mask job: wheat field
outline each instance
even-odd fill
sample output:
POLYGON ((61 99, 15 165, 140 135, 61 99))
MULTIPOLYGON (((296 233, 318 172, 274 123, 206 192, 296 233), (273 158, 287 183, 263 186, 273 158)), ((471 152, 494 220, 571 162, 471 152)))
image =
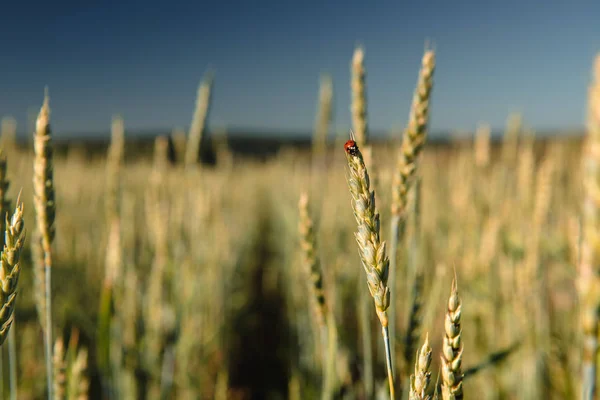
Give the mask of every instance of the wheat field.
POLYGON ((434 52, 425 53, 406 130, 386 142, 369 139, 362 50, 358 48, 352 60, 353 143, 345 145, 349 132, 327 139, 331 117, 331 81, 322 79, 312 150, 283 149, 265 161, 236 155, 224 140, 214 141, 216 165, 198 164, 197 156, 207 130, 212 76, 202 82, 188 139, 180 134, 156 138, 153 155, 140 155, 127 136, 127 120, 113 119, 111 144, 104 157, 91 157, 75 145, 62 152, 53 152, 49 94, 38 117, 34 144, 14 142, 14 124, 3 124, 0 202, 6 234, 2 254, 0 398, 34 399, 390 399, 458 399, 595 399, 598 324, 600 313, 600 57, 590 87, 587 137, 538 137, 518 114, 509 116, 503 136, 491 138, 488 125, 477 126, 471 136, 441 144, 427 142, 428 111, 435 112, 434 52))

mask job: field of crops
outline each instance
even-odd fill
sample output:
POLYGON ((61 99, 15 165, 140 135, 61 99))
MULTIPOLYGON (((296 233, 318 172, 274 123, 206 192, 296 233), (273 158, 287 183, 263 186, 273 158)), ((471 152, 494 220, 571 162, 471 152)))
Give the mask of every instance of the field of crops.
POLYGON ((363 54, 359 47, 352 61, 352 139, 347 132, 328 142, 331 117, 331 81, 322 80, 312 151, 284 150, 265 161, 234 155, 223 136, 215 145, 216 165, 207 166, 197 162, 209 110, 211 78, 200 84, 196 109, 188 136, 156 137, 154 157, 135 157, 136 146, 128 146, 126 120, 113 119, 111 145, 105 158, 92 160, 76 148, 60 154, 52 152, 51 100, 47 95, 37 120, 32 147, 14 143, 14 123, 3 123, 0 171, 0 213, 7 213, 0 279, 1 398, 29 399, 390 399, 463 399, 551 399, 594 398, 600 301, 600 57, 591 80, 586 138, 558 137, 539 139, 519 115, 509 115, 503 137, 492 140, 489 127, 480 125, 471 137, 442 146, 427 146, 429 111, 435 112, 435 53, 425 51, 407 127, 391 141, 370 143, 363 54))

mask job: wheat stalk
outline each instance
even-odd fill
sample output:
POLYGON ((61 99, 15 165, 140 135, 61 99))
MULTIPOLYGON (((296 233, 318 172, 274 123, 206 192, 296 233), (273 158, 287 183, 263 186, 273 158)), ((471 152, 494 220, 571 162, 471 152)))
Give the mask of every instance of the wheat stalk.
POLYGON ((410 385, 409 400, 428 400, 431 398, 427 393, 431 378, 431 372, 429 371, 432 359, 432 350, 429 344, 428 334, 426 334, 425 341, 421 348, 417 351, 415 365, 414 374, 410 376, 410 385))
POLYGON ((454 278, 452 284, 452 290, 448 302, 448 307, 445 319, 445 335, 443 340, 441 360, 442 382, 442 398, 445 400, 459 400, 463 398, 463 390, 462 386, 463 376, 461 367, 463 350, 461 335, 461 301, 458 295, 456 278, 454 278))
POLYGON ((352 124, 358 146, 362 148, 366 145, 368 137, 367 114, 366 85, 366 74, 364 64, 364 57, 365 53, 363 47, 357 47, 354 52, 351 64, 351 91, 352 97, 351 106, 352 124))
MULTIPOLYGON (((392 215, 390 229, 390 282, 391 288, 396 289, 396 280, 398 252, 398 245, 403 241, 407 216, 408 194, 417 166, 417 160, 426 139, 429 119, 429 108, 431 93, 433 85, 433 76, 435 69, 435 54, 433 50, 426 50, 422 59, 422 64, 413 98, 411 109, 409 113, 409 121, 404 132, 396 167, 392 179, 392 202, 391 207, 392 215)), ((390 331, 392 338, 396 335, 395 331, 396 315, 393 303, 390 309, 390 331)), ((392 352, 394 347, 392 343, 392 352)))
POLYGON ((404 132, 400 151, 395 172, 393 177, 392 200, 392 216, 399 216, 404 218, 408 200, 407 196, 417 167, 417 159, 421 151, 426 140, 429 117, 429 113, 430 97, 433 85, 433 76, 435 69, 435 52, 432 50, 426 50, 422 60, 422 64, 417 83, 409 116, 409 122, 404 132))
MULTIPOLYGON (((351 106, 350 106, 352 125, 352 131, 357 143, 361 150, 366 166, 370 170, 371 186, 376 187, 375 175, 372 163, 372 150, 370 145, 367 145, 368 139, 368 122, 366 88, 366 73, 364 63, 365 52, 362 46, 356 47, 352 57, 350 69, 351 75, 350 85, 351 95, 351 106)), ((372 332, 370 328, 370 309, 368 296, 362 289, 359 293, 358 303, 359 327, 361 332, 362 340, 363 362, 363 370, 364 384, 367 397, 372 397, 374 388, 373 367, 372 332)))
POLYGON ((370 188, 370 181, 363 157, 355 142, 349 142, 350 146, 346 148, 346 156, 349 169, 349 175, 347 181, 352 198, 352 206, 358 227, 355 236, 358 246, 362 264, 366 275, 369 291, 374 301, 376 312, 382 327, 382 333, 386 349, 386 357, 391 399, 395 398, 392 362, 389 339, 387 310, 390 304, 390 291, 387 284, 389 271, 389 261, 387 256, 385 243, 380 238, 380 218, 375 206, 375 193, 370 188))
POLYGON ((119 209, 120 181, 120 171, 122 167, 124 155, 125 136, 123 119, 119 116, 115 116, 112 121, 111 130, 111 140, 108 151, 106 166, 106 215, 109 222, 118 215, 119 209))
POLYGON ((213 77, 212 73, 209 72, 204 78, 198 89, 196 102, 196 106, 191 125, 188 138, 185 155, 185 166, 190 167, 196 164, 198 157, 203 134, 205 129, 207 115, 209 110, 213 77))
POLYGON ((15 305, 17 292, 16 292, 20 271, 20 257, 25 239, 23 216, 23 206, 19 197, 17 200, 17 205, 12 216, 9 221, 8 215, 4 216, 6 225, 4 243, 0 261, 0 302, 1 306, 0 311, 0 345, 5 341, 13 321, 13 313, 15 305))
MULTIPOLYGON (((7 178, 7 161, 4 153, 0 149, 0 233, 0 248, 4 249, 5 241, 5 237, 4 233, 6 230, 10 206, 10 201, 7 196, 7 191, 9 186, 9 182, 7 178)), ((11 399, 16 399, 17 395, 17 357, 15 328, 9 330, 8 340, 9 352, 9 369, 10 395, 11 399)), ((14 131, 11 137, 11 144, 3 143, 7 146, 14 146, 14 131)), ((3 130, 2 135, 4 135, 4 125, 3 130)), ((2 122, 4 124, 4 118, 2 122)))
POLYGON ((327 146, 327 139, 332 116, 332 109, 333 89, 332 78, 328 75, 323 75, 320 81, 319 96, 317 117, 315 125, 313 140, 313 150, 316 155, 322 156, 327 146))
POLYGON ((321 349, 324 360, 323 363, 323 380, 322 399, 328 399, 332 398, 334 371, 334 361, 332 358, 335 344, 330 336, 335 337, 335 332, 330 331, 335 329, 335 321, 328 309, 325 295, 323 274, 316 249, 316 240, 313 226, 313 222, 310 216, 308 205, 308 194, 304 192, 300 195, 299 205, 299 221, 300 245, 302 252, 302 260, 307 274, 310 278, 311 284, 312 297, 315 308, 315 315, 320 328, 321 349))
POLYGON ((52 400, 52 333, 51 294, 51 277, 52 255, 51 245, 55 234, 54 222, 55 216, 55 198, 52 163, 52 155, 49 99, 48 90, 46 89, 44 101, 36 121, 36 128, 34 136, 34 175, 33 179, 34 199, 34 206, 36 214, 36 222, 37 236, 34 243, 39 239, 43 260, 45 279, 44 295, 45 299, 45 340, 48 396, 52 400))
POLYGON ((319 261, 316 252, 316 242, 312 219, 309 214, 308 205, 308 193, 302 193, 298 204, 299 210, 299 223, 298 227, 300 235, 300 247, 302 251, 302 260, 307 274, 310 278, 311 282, 312 297, 315 302, 315 314, 318 323, 321 327, 325 327, 327 312, 327 308, 323 283, 323 275, 319 261))

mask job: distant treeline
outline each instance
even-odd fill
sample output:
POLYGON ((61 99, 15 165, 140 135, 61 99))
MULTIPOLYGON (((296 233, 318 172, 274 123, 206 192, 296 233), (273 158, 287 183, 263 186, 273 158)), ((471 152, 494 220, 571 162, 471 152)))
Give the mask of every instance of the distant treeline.
MULTIPOLYGON (((273 156, 283 149, 309 150, 311 146, 311 134, 285 132, 278 134, 274 132, 262 132, 240 131, 228 133, 225 140, 229 149, 234 156, 250 157, 264 160, 273 156)), ((55 152, 62 155, 74 151, 79 153, 83 157, 91 159, 105 156, 107 151, 110 139, 110 133, 91 135, 82 135, 78 137, 66 137, 55 136, 54 141, 55 152)), ((152 132, 126 132, 126 149, 127 159, 131 160, 139 157, 144 158, 151 156, 153 152, 155 138, 159 136, 166 136, 169 140, 169 157, 172 162, 176 160, 176 147, 173 136, 168 132, 156 131, 152 132)), ((205 163, 215 163, 215 143, 224 139, 224 136, 217 136, 209 132, 203 136, 200 158, 205 163)), ((427 147, 445 146, 454 142, 472 139, 472 136, 438 133, 429 135, 427 147)), ((537 138, 542 141, 559 136, 576 140, 583 135, 583 132, 547 132, 538 134, 537 138)), ((398 138, 387 135, 373 135, 371 141, 375 144, 399 145, 399 133, 398 138)), ((23 135, 18 135, 17 144, 20 147, 32 146, 31 140, 25 140, 23 135)), ((502 134, 497 132, 492 134, 492 141, 497 143, 501 140, 502 134)), ((330 142, 330 146, 334 146, 335 141, 333 137, 330 142)))

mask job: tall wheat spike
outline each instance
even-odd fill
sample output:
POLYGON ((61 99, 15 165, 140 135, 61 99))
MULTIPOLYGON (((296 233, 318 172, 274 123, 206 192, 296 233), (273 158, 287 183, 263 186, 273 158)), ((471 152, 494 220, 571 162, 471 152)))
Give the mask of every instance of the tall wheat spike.
MULTIPOLYGON (((375 187, 375 175, 372 160, 372 149, 368 143, 368 121, 366 87, 366 72, 364 62, 365 52, 363 47, 359 46, 355 48, 351 62, 351 79, 350 83, 351 95, 351 104, 350 108, 352 119, 352 132, 364 158, 365 166, 370 170, 371 185, 375 187)), ((374 391, 372 333, 370 325, 370 308, 368 295, 360 289, 358 301, 359 328, 361 333, 362 340, 363 362, 363 377, 364 385, 367 397, 371 397, 374 391)))
POLYGON ((461 313, 462 309, 460 297, 458 295, 456 279, 455 277, 452 283, 452 291, 448 301, 448 306, 444 324, 445 334, 443 341, 441 360, 442 382, 442 398, 445 400, 459 400, 463 398, 463 386, 462 360, 463 348, 461 334, 461 313))
POLYGON ((390 291, 388 286, 389 260, 387 256, 385 243, 380 238, 380 218, 375 206, 375 194, 370 187, 370 181, 363 157, 358 147, 355 143, 354 146, 346 149, 346 156, 349 169, 349 175, 347 180, 352 199, 351 203, 358 226, 358 230, 355 234, 363 267, 366 274, 368 288, 374 302, 377 315, 380 321, 385 345, 388 377, 391 398, 395 399, 394 381, 388 324, 387 310, 390 304, 390 291))
POLYGON ((311 282, 312 297, 315 302, 315 315, 320 326, 324 327, 326 322, 327 309, 323 284, 323 275, 316 251, 316 240, 312 220, 309 214, 308 205, 308 193, 302 193, 299 202, 299 221, 300 245, 302 252, 303 263, 311 282))
POLYGON ((598 326, 600 319, 600 55, 598 55, 595 62, 593 78, 589 91, 588 110, 588 128, 583 157, 583 173, 584 197, 582 213, 583 232, 578 285, 583 342, 582 378, 581 399, 595 399, 597 372, 598 326))
POLYGON ((36 121, 36 128, 34 136, 34 170, 33 185, 37 235, 35 241, 39 240, 43 257, 43 261, 45 277, 44 293, 45 301, 45 339, 47 378, 47 387, 49 398, 52 399, 52 382, 53 376, 52 359, 52 332, 51 293, 52 242, 55 234, 54 222, 55 218, 55 197, 53 175, 53 152, 51 144, 50 114, 48 89, 46 89, 44 101, 36 121))
POLYGON ((392 215, 405 218, 409 190, 417 167, 417 159, 426 141, 430 110, 430 98, 433 85, 433 76, 435 69, 435 52, 432 50, 426 50, 422 60, 422 64, 417 83, 409 116, 409 122, 404 132, 402 142, 395 172, 393 177, 392 200, 392 215))
MULTIPOLYGON (((4 249, 5 241, 5 237, 4 233, 6 230, 10 206, 10 201, 7 196, 7 191, 9 186, 9 182, 7 178, 7 160, 2 150, 0 150, 0 233, 0 248, 4 249)), ((9 369, 10 395, 12 400, 15 400, 17 395, 17 357, 15 328, 9 330, 8 342, 9 350, 9 369)), ((10 148, 11 144, 3 143, 10 148)), ((4 127, 2 127, 3 131, 2 135, 4 135, 4 127)), ((13 142, 11 146, 15 146, 13 142)), ((0 356, 0 358, 0 364, 2 361, 0 356)), ((4 120, 2 122, 4 125, 4 120)))
POLYGON ((333 83, 331 77, 328 75, 323 75, 320 80, 319 99, 317 115, 314 132, 313 143, 313 150, 316 155, 322 156, 327 146, 327 139, 332 116, 333 83))
POLYGON ((364 57, 365 53, 363 47, 357 47, 354 52, 351 65, 351 87, 352 99, 351 106, 352 124, 358 146, 362 148, 366 145, 368 133, 367 118, 366 83, 366 74, 364 64, 364 57))
MULTIPOLYGON (((20 192, 17 200, 15 212, 10 220, 8 213, 3 213, 2 219, 4 220, 3 226, 2 253, 0 257, 0 284, 1 288, 0 293, 0 345, 4 342, 8 332, 9 348, 9 365, 10 399, 16 399, 17 393, 17 357, 15 328, 11 329, 14 319, 13 313, 16 301, 17 287, 20 271, 20 256, 25 239, 24 225, 23 220, 23 207, 20 201, 20 192)), ((3 192, 8 187, 8 183, 4 179, 2 182, 3 192)), ((5 205, 9 202, 4 197, 5 205)))
POLYGON ((205 76, 198 89, 196 102, 196 106, 191 125, 188 137, 188 141, 186 146, 185 159, 185 166, 190 167, 196 164, 198 157, 203 134, 205 130, 206 120, 209 111, 211 95, 211 91, 213 82, 213 75, 211 71, 205 76))
POLYGON ((2 252, 0 262, 0 345, 4 343, 13 321, 13 313, 15 305, 17 292, 16 293, 20 271, 20 257, 23 247, 25 239, 23 216, 23 206, 18 197, 16 209, 9 221, 8 215, 5 216, 5 241, 2 252))
POLYGON ((321 348, 316 351, 320 351, 323 357, 323 378, 322 399, 331 399, 333 390, 334 366, 335 360, 331 359, 333 348, 335 345, 330 338, 331 330, 335 328, 335 319, 331 317, 327 305, 324 286, 323 272, 318 258, 315 233, 313 227, 313 222, 309 212, 308 202, 309 202, 308 194, 304 192, 300 195, 299 205, 299 221, 300 245, 302 252, 302 258, 306 273, 310 278, 310 289, 312 293, 313 304, 315 305, 315 315, 320 328, 320 332, 321 348))
POLYGON ((427 393, 431 379, 430 367, 432 359, 432 350, 429 344, 428 334, 427 334, 423 345, 417 352, 414 370, 414 374, 410 376, 410 383, 409 400, 428 400, 431 398, 427 393))
POLYGON ((119 209, 120 179, 120 171, 123 163, 125 138, 124 122, 121 116, 114 116, 111 128, 111 140, 108 151, 106 167, 106 203, 105 203, 107 219, 109 221, 118 215, 119 209))
MULTIPOLYGON (((433 76, 435 69, 435 51, 426 49, 422 59, 422 63, 417 82, 409 115, 409 120, 403 135, 400 151, 392 180, 392 200, 391 209, 392 213, 390 239, 390 284, 394 290, 396 286, 397 263, 398 255, 398 246, 403 240, 407 216, 408 195, 417 167, 417 161, 426 139, 429 120, 429 110, 430 100, 433 84, 433 76)), ((395 330, 396 314, 392 303, 390 311, 390 331, 392 338, 396 335, 395 330)), ((392 343, 392 351, 394 354, 394 347, 392 343)))

